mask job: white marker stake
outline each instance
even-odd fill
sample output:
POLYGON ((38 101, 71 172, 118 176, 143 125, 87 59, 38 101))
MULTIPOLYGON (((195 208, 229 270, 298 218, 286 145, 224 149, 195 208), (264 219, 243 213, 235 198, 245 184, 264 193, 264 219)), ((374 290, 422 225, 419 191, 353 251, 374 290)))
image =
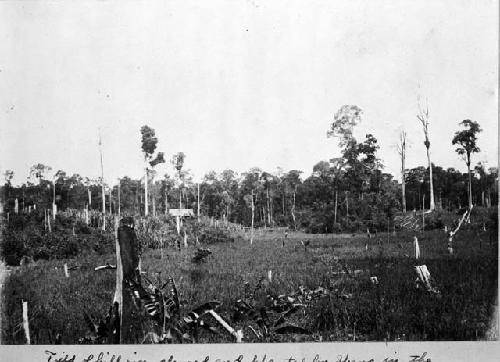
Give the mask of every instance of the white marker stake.
POLYGON ((268 273, 268 279, 269 283, 272 283, 272 270, 269 270, 268 273))
POLYGON ((414 236, 414 243, 415 255, 415 259, 419 259, 420 257, 420 250, 418 240, 416 236, 414 236))
POLYGON ((26 340, 26 344, 31 344, 30 341, 29 321, 28 318, 28 305, 27 301, 22 301, 22 310, 23 326, 25 333, 26 340))
POLYGON ((67 278, 69 278, 69 273, 67 264, 65 262, 64 266, 64 270, 65 276, 67 278))

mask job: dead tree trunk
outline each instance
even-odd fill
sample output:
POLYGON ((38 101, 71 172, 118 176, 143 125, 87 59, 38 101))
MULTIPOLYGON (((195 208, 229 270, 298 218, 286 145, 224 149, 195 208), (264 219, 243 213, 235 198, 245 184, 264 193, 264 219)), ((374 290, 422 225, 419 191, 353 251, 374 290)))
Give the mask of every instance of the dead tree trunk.
POLYGON ((406 206, 405 185, 405 170, 406 148, 406 133, 407 132, 403 131, 400 134, 400 141, 398 145, 398 152, 400 156, 401 160, 401 168, 402 188, 402 209, 403 213, 406 213, 406 206))
POLYGON ((141 283, 139 264, 139 246, 136 235, 132 227, 133 221, 131 218, 122 220, 121 224, 118 228, 118 217, 115 220, 115 240, 117 261, 115 293, 113 298, 112 321, 114 327, 111 332, 108 339, 108 343, 116 344, 120 343, 132 344, 137 343, 133 332, 131 316, 134 306, 130 289, 130 282, 137 284, 141 283))
POLYGON ((429 123, 429 112, 427 107, 425 111, 421 108, 419 103, 418 105, 419 109, 419 113, 417 117, 422 124, 423 129, 425 138, 424 144, 426 148, 426 153, 428 162, 429 174, 430 196, 430 210, 435 210, 435 206, 433 186, 433 180, 432 165, 430 157, 430 152, 429 129, 428 130, 429 123))
POLYGON ((105 230, 106 226, 105 209, 105 194, 104 179, 103 164, 102 143, 100 133, 99 131, 99 146, 100 156, 101 174, 101 178, 102 198, 102 230, 105 230))

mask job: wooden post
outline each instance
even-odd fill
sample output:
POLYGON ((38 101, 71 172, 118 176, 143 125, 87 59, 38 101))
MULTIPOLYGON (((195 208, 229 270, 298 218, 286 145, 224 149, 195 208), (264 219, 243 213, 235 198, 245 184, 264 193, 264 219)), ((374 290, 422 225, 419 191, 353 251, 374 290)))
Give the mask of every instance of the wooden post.
POLYGON ((185 229, 183 232, 184 236, 183 238, 184 242, 184 247, 186 248, 188 247, 187 236, 185 229))
POLYGON ((19 211, 19 203, 17 197, 15 200, 14 209, 14 211, 17 215, 19 211))
POLYGON ((65 277, 68 278, 69 278, 69 273, 67 263, 64 264, 64 269, 65 277))
POLYGON ((22 310, 23 326, 25 334, 26 342, 27 345, 31 344, 30 337, 29 323, 28 314, 28 302, 23 300, 22 303, 22 310))
POLYGON ((178 214, 176 217, 176 226, 178 235, 180 235, 180 217, 178 214))

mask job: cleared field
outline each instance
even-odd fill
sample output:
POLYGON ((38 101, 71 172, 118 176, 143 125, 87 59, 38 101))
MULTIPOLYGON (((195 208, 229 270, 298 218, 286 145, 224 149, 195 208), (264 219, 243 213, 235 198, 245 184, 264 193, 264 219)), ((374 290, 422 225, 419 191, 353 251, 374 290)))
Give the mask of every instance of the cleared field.
MULTIPOLYGON (((252 246, 247 239, 239 237, 234 243, 221 243, 210 245, 212 253, 204 263, 196 264, 191 261, 196 249, 166 249, 162 260, 159 250, 147 250, 143 256, 142 265, 145 276, 155 283, 172 275, 179 291, 182 311, 187 312, 197 305, 214 300, 221 302, 217 312, 236 329, 243 329, 244 341, 273 341, 418 340, 473 340, 486 338, 496 301, 497 289, 497 240, 490 241, 486 233, 461 232, 456 240, 454 255, 448 255, 444 232, 430 231, 420 237, 421 259, 417 261, 413 258, 412 234, 382 235, 369 239, 363 235, 313 235, 290 233, 283 248, 283 235, 270 233, 257 237, 252 246), (250 302, 258 308, 270 305, 268 296, 291 295, 298 296, 301 290, 316 290, 319 286, 322 292, 288 317, 286 323, 310 330, 310 335, 267 333, 265 337, 250 331, 259 329, 258 323, 253 319, 235 318, 235 302, 245 297, 245 287, 254 291, 250 302), (414 265, 427 265, 439 294, 416 289, 414 265), (371 276, 377 276, 378 285, 370 281, 371 276), (271 282, 267 277, 272 270, 271 282)), ((5 287, 3 339, 6 343, 24 343, 21 321, 21 300, 28 301, 32 343, 76 343, 89 332, 83 316, 84 311, 97 318, 104 318, 113 298, 115 277, 113 270, 93 271, 96 266, 114 262, 114 254, 54 261, 40 261, 13 271, 5 287), (64 262, 75 268, 66 279, 63 270, 64 262)), ((233 342, 233 337, 221 330, 219 334, 202 331, 197 342, 233 342)), ((147 316, 137 316, 137 343, 141 342, 148 331, 147 316)), ((272 323, 278 316, 268 310, 268 316, 272 323)), ((206 322, 216 325, 208 316, 206 322)))

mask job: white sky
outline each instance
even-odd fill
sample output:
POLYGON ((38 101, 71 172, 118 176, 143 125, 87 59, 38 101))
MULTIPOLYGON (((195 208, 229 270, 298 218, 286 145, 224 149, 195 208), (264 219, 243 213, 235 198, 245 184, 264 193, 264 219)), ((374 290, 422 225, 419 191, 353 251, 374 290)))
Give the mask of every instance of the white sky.
MULTIPOLYGON (((430 114, 431 150, 433 162, 444 167, 466 168, 450 141, 461 120, 468 118, 479 122, 484 130, 478 140, 482 151, 472 162, 487 161, 489 166, 496 166, 498 161, 498 1, 299 1, 255 1, 101 2, 1 1, 0 9, 0 170, 15 170, 15 183, 24 182, 30 166, 39 162, 73 173, 94 177, 100 174, 97 135, 100 126, 104 145, 105 178, 108 182, 124 175, 139 177, 142 171, 142 156, 140 150, 140 127, 145 124, 154 128, 159 138, 158 150, 165 152, 167 157, 180 150, 187 154, 185 166, 198 177, 211 169, 218 171, 229 168, 242 173, 254 165, 273 172, 278 165, 286 169, 302 169, 307 177, 316 162, 340 155, 336 139, 326 139, 326 133, 336 111, 344 104, 356 104, 364 110, 364 118, 356 133, 372 132, 381 144, 379 153, 389 173, 398 174, 399 162, 395 147, 398 130, 404 127, 409 135, 408 168, 426 164, 422 127, 416 118, 418 93, 428 100, 430 114)), ((171 165, 166 163, 158 171, 173 173, 171 165)))

